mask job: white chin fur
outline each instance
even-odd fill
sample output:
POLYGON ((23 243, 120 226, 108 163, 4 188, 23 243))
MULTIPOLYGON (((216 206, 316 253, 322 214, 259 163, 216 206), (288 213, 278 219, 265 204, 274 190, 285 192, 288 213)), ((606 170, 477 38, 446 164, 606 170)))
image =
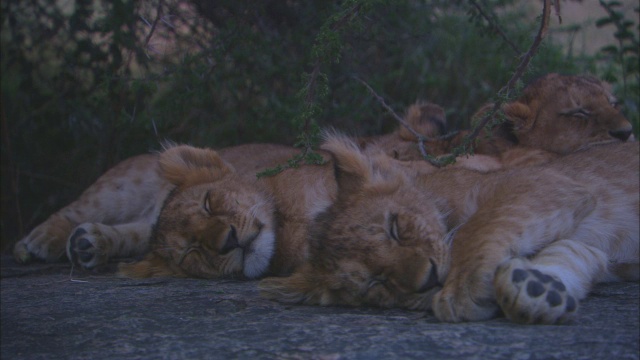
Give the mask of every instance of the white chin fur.
POLYGON ((274 252, 275 242, 275 234, 271 231, 267 231, 263 230, 257 238, 252 243, 249 249, 245 250, 246 254, 244 261, 244 268, 243 272, 246 277, 251 278, 256 278, 265 274, 268 269, 270 262, 274 252))

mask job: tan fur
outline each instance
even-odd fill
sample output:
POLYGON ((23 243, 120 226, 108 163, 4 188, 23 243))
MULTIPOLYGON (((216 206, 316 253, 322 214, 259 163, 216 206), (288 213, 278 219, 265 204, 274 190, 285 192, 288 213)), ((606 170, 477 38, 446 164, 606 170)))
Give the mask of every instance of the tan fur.
MULTIPOLYGON (((120 271, 124 276, 143 277, 156 272, 168 272, 174 275, 210 278, 236 276, 254 278, 267 274, 288 274, 305 260, 308 251, 306 239, 307 227, 312 218, 330 204, 335 196, 335 187, 331 175, 331 164, 320 166, 304 166, 298 169, 289 169, 275 176, 256 179, 256 166, 247 166, 246 160, 238 161, 235 166, 237 172, 219 158, 213 151, 184 146, 178 149, 169 149, 161 155, 160 162, 165 170, 180 175, 174 179, 176 187, 166 200, 156 222, 151 239, 151 251, 142 261, 132 264, 121 264, 120 271), (190 163, 191 159, 202 160, 202 169, 190 163)), ((261 169, 284 163, 298 151, 286 148, 285 157, 274 157, 273 152, 261 161, 261 169)), ((266 156, 256 152, 244 156, 266 156)))
POLYGON ((85 260, 87 267, 97 266, 98 262, 103 263, 107 257, 140 253, 146 251, 151 224, 155 219, 163 200, 171 189, 171 185, 158 175, 157 155, 141 155, 121 162, 102 176, 75 201, 54 214, 34 229, 14 246, 14 256, 18 262, 28 262, 34 259, 53 261, 64 259, 72 234, 76 234, 72 241, 82 238, 82 246, 93 247, 99 253, 85 260), (103 236, 103 231, 116 236, 103 236))
MULTIPOLYGON (((526 166, 544 163, 558 156, 591 146, 604 143, 631 140, 631 124, 618 110, 615 99, 601 81, 589 76, 563 75, 552 73, 539 78, 524 89, 520 98, 502 106, 505 122, 488 131, 482 131, 475 142, 474 154, 493 156, 505 167, 526 166)), ((412 128, 431 140, 424 142, 426 153, 436 156, 448 154, 456 147, 460 146, 470 131, 466 130, 449 139, 433 139, 445 134, 446 122, 444 110, 436 105, 420 102, 409 107, 405 120, 412 128)), ((361 147, 377 146, 390 156, 400 160, 415 160, 422 159, 415 137, 400 125, 395 132, 381 137, 376 141, 370 138, 361 143, 361 147)), ((486 104, 477 111, 472 118, 478 121, 493 108, 493 104, 486 104)))
POLYGON ((127 276, 141 277, 170 275, 208 277, 233 276, 258 277, 270 271, 275 274, 290 272, 303 261, 307 252, 305 236, 309 221, 336 197, 331 164, 290 169, 276 176, 257 179, 256 172, 285 162, 299 151, 285 146, 262 144, 250 144, 216 151, 183 145, 170 147, 159 155, 146 155, 126 160, 105 174, 76 201, 53 215, 15 246, 14 255, 21 263, 37 258, 53 261, 62 259, 65 253, 75 263, 86 268, 95 268, 115 257, 128 257, 147 254, 142 261, 121 265, 122 273, 127 276))
POLYGON ((344 138, 334 137, 324 147, 334 155, 337 168, 338 200, 316 219, 310 238, 312 249, 308 264, 288 278, 268 278, 260 282, 263 296, 286 302, 327 305, 371 305, 417 309, 433 309, 437 317, 444 321, 471 321, 487 319, 496 315, 499 308, 513 321, 530 323, 552 323, 565 320, 575 314, 578 300, 585 297, 592 283, 623 278, 631 273, 624 269, 639 268, 639 148, 637 143, 602 145, 562 157, 542 165, 484 173, 455 168, 420 172, 389 158, 374 157, 357 150, 344 138), (528 285, 544 289, 541 296, 527 289, 528 285), (520 282, 513 281, 521 270, 528 277, 520 282))
MULTIPOLYGON (((407 109, 404 120, 410 128, 428 140, 424 142, 425 150, 427 154, 441 155, 450 151, 450 142, 436 140, 438 137, 446 134, 447 124, 445 112, 443 108, 436 104, 422 101, 418 101, 407 109)), ((418 139, 413 132, 409 131, 405 126, 399 125, 396 130, 388 134, 364 138, 359 138, 359 146, 364 149, 373 147, 380 149, 390 156, 399 160, 416 160, 422 158, 417 143, 418 139)))

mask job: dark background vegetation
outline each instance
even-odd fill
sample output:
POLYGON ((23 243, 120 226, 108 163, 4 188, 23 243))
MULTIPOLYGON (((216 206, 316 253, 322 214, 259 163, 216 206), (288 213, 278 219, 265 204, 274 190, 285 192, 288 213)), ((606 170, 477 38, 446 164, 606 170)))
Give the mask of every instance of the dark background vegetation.
MULTIPOLYGON (((296 143, 310 121, 322 127, 333 127, 355 135, 384 134, 397 124, 355 77, 364 80, 399 112, 421 98, 445 107, 451 129, 468 128, 470 115, 485 102, 490 101, 511 76, 522 54, 528 49, 539 26, 542 2, 525 0, 431 1, 409 0, 258 0, 155 0, 151 1, 101 0, 77 1, 1 0, 2 209, 1 230, 3 251, 46 217, 74 199, 104 171, 126 157, 159 149, 162 140, 219 148, 246 142, 296 143)), ((582 21, 560 24, 557 16, 552 15, 553 27, 523 78, 524 82, 545 73, 592 74, 610 82, 638 136, 638 23, 637 0, 611 1, 562 2, 573 9, 590 6, 586 13, 597 11, 595 23, 582 21), (591 50, 575 45, 588 24, 596 27, 603 45, 591 50)))

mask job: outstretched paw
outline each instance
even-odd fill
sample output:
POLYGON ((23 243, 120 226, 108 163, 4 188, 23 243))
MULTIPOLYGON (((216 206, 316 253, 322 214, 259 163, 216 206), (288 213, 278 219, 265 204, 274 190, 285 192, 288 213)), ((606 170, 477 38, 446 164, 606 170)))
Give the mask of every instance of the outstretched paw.
POLYGON ((73 231, 67 242, 67 254, 73 263, 87 269, 90 269, 106 263, 108 260, 108 252, 106 248, 106 242, 98 227, 92 224, 82 224, 73 231))
POLYGON ((498 267, 494 279, 494 284, 496 291, 496 298, 506 317, 515 322, 530 324, 551 324, 564 322, 572 317, 576 312, 578 304, 574 296, 568 293, 564 284, 555 277, 541 272, 531 267, 527 260, 521 259, 514 259, 498 267))
POLYGON ((52 217, 34 229, 25 237, 14 245, 13 254, 16 261, 20 263, 28 263, 34 260, 43 260, 49 262, 59 261, 64 259, 65 251, 65 242, 72 226, 67 222, 56 217, 52 217))

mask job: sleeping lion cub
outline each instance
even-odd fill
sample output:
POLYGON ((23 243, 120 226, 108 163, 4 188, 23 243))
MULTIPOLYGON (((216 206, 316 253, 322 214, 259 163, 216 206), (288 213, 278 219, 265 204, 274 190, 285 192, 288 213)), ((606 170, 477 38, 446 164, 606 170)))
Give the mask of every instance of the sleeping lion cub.
POLYGON ((563 157, 544 165, 482 173, 461 169, 447 168, 433 172, 421 171, 422 161, 408 166, 385 155, 367 156, 350 140, 341 136, 331 136, 323 147, 334 156, 338 193, 336 202, 317 217, 311 229, 311 251, 309 261, 288 278, 266 278, 259 283, 264 296, 284 302, 326 305, 372 305, 426 310, 431 308, 439 320, 451 322, 484 320, 495 317, 500 309, 513 321, 528 323, 557 323, 571 317, 594 282, 616 280, 639 280, 639 147, 637 142, 601 145, 563 157))
MULTIPOLYGON (((602 82, 590 76, 549 73, 535 80, 526 87, 519 98, 502 106, 505 121, 492 129, 490 133, 481 132, 475 143, 474 153, 495 157, 501 165, 511 167, 543 163, 560 155, 564 155, 595 144, 632 140, 632 125, 619 110, 617 101, 602 82)), ((445 135, 447 124, 444 109, 434 104, 419 102, 408 108, 404 119, 414 130, 431 139, 424 143, 427 154, 438 156, 451 153, 454 148, 460 146, 469 131, 463 131, 453 137, 446 139, 436 139, 440 135, 445 135)), ((359 142, 363 148, 372 144, 382 148, 388 155, 400 160, 418 160, 422 158, 417 146, 417 138, 403 127, 399 127, 396 131, 390 134, 359 142)), ((494 106, 490 104, 478 110, 474 118, 479 118, 494 106)))
POLYGON ((170 147, 160 154, 141 155, 121 162, 102 176, 81 195, 79 199, 54 214, 14 246, 14 257, 20 262, 29 262, 32 258, 55 262, 67 256, 73 263, 85 268, 94 268, 104 264, 111 258, 147 254, 144 260, 134 264, 122 264, 121 269, 125 275, 141 277, 169 275, 205 277, 233 276, 258 277, 270 271, 276 274, 289 272, 307 256, 305 237, 307 223, 330 203, 336 194, 331 165, 309 166, 288 170, 276 176, 257 179, 256 172, 285 162, 300 151, 290 147, 266 144, 252 144, 223 149, 218 152, 184 145, 170 147))

